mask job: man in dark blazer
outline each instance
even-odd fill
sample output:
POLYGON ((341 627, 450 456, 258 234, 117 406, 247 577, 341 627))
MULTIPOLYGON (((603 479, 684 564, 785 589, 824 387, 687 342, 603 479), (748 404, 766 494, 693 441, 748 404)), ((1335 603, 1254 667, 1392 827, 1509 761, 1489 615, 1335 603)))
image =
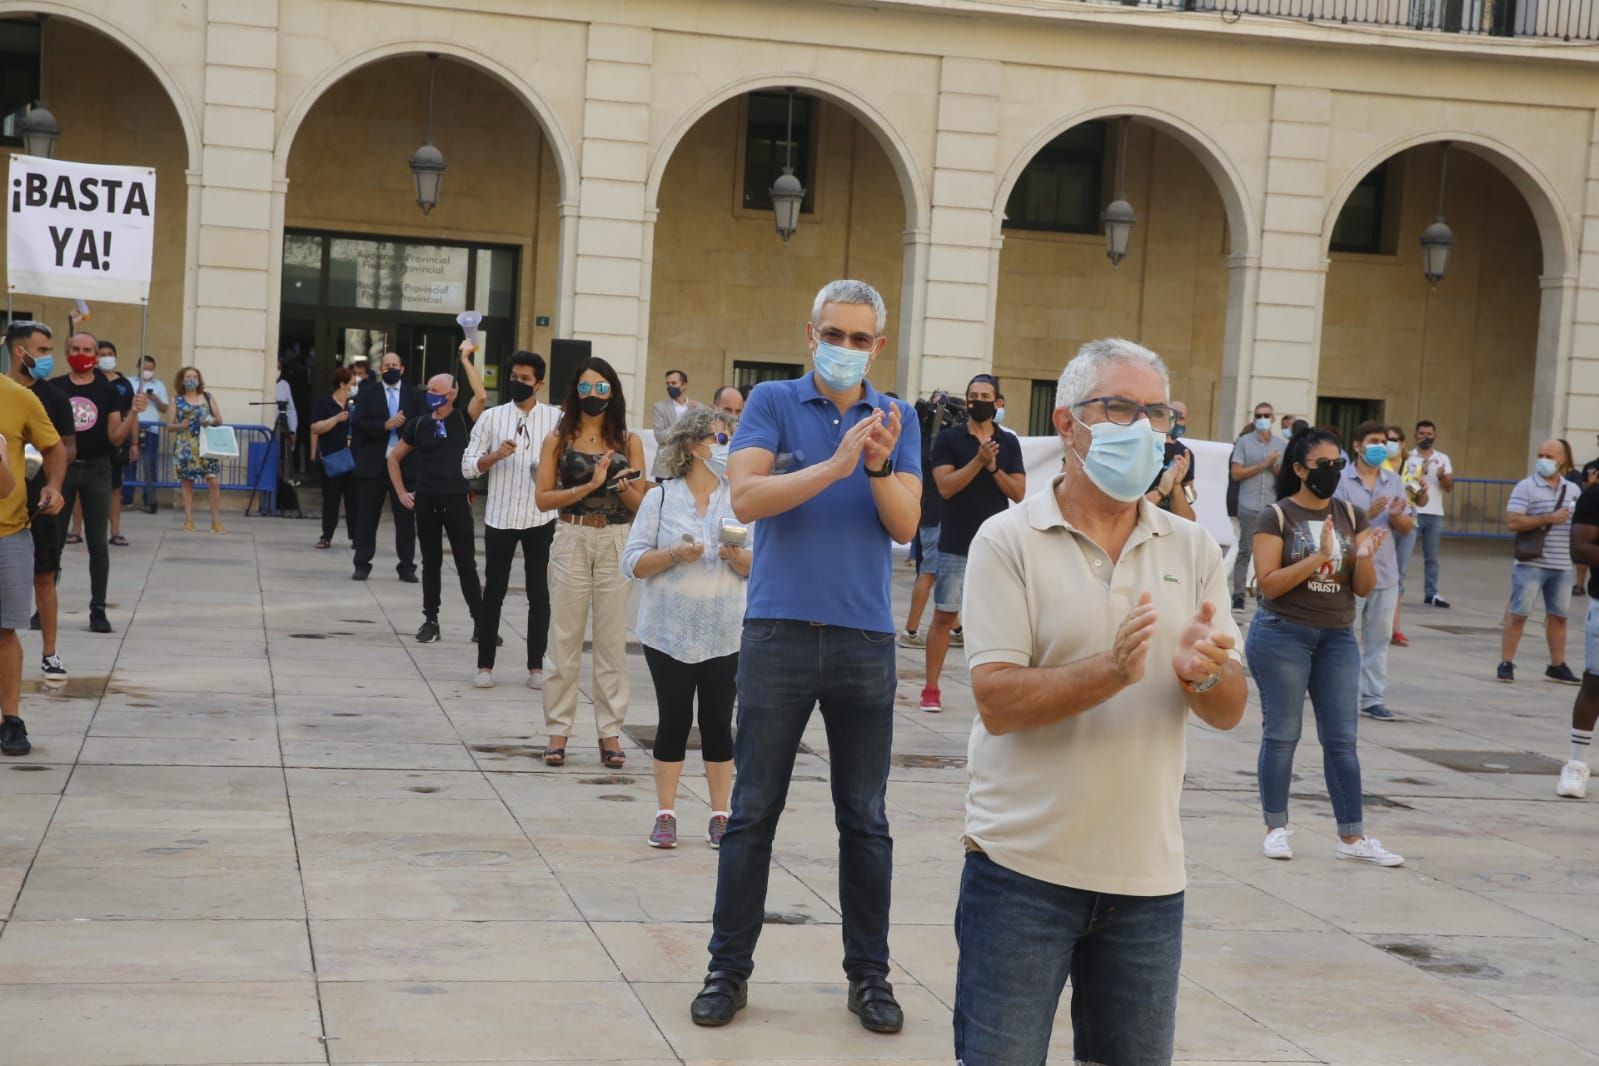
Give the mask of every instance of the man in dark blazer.
MULTIPOLYGON (((353 580, 365 581, 370 574, 383 503, 386 496, 394 519, 398 577, 404 582, 417 583, 415 556, 416 527, 413 514, 401 503, 388 478, 387 457, 406 421, 425 413, 421 391, 404 379, 404 363, 398 354, 391 351, 383 355, 378 376, 369 379, 356 395, 350 443, 355 457, 355 552, 353 580)), ((401 463, 401 474, 408 488, 415 484, 416 453, 411 453, 401 463)))

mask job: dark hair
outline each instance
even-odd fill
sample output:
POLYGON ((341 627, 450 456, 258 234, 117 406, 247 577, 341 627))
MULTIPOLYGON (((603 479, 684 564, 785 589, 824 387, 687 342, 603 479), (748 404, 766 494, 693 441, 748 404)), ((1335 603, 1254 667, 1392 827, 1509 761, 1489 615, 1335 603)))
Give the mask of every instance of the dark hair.
POLYGON ((1306 431, 1311 427, 1306 419, 1297 419, 1291 424, 1290 438, 1306 431))
POLYGON ((331 379, 332 384, 335 389, 349 383, 354 377, 353 371, 346 367, 338 367, 332 372, 331 379))
POLYGON ((1262 401, 1256 403, 1251 409, 1251 420, 1259 416, 1254 412, 1258 412, 1259 408, 1263 406, 1272 409, 1275 415, 1275 408, 1273 404, 1268 401, 1262 401))
POLYGON ((996 377, 987 373, 980 373, 973 376, 968 383, 966 392, 970 392, 972 385, 981 382, 987 383, 994 387, 997 397, 999 393, 999 383, 996 377))
POLYGON ((1401 441, 1405 440, 1407 436, 1402 426, 1395 424, 1387 426, 1387 433, 1397 433, 1399 436, 1401 441))
POLYGON ((666 372, 665 377, 669 378, 674 375, 676 375, 680 377, 685 384, 688 380, 687 374, 682 371, 673 369, 666 372))
POLYGON ((509 367, 525 366, 533 369, 536 382, 543 382, 546 376, 547 366, 544 359, 539 354, 525 350, 519 350, 510 357, 509 367))
POLYGON ((141 366, 146 362, 153 366, 157 365, 155 357, 147 354, 141 357, 141 366))
POLYGON ((1354 441, 1363 441, 1367 436, 1380 433, 1386 438, 1389 427, 1385 424, 1375 420, 1367 420, 1358 425, 1354 432, 1354 441))
POLYGON ((620 379, 610 364, 602 358, 593 355, 574 367, 562 405, 562 415, 557 428, 561 449, 575 437, 580 427, 583 415, 579 402, 578 385, 583 374, 590 371, 600 374, 610 385, 611 391, 609 403, 603 415, 602 438, 608 447, 620 451, 626 448, 629 433, 627 427, 625 405, 620 379))
POLYGON ((1436 426, 1431 420, 1421 420, 1416 423, 1415 429, 1418 431, 1423 427, 1430 428, 1436 431, 1436 426))
POLYGON ((1341 448, 1342 442, 1337 433, 1324 429, 1309 429, 1293 437, 1288 444, 1276 477, 1275 491, 1279 500, 1296 494, 1301 486, 1301 478, 1294 470, 1295 464, 1304 465, 1307 454, 1313 448, 1322 444, 1330 444, 1341 448))
POLYGON ((1569 442, 1563 438, 1556 438, 1558 444, 1560 444, 1564 453, 1564 472, 1575 469, 1574 454, 1569 442))
POLYGON ((97 348, 109 348, 115 355, 117 352, 116 345, 111 341, 103 339, 99 339, 97 342, 97 348))
POLYGON ((36 333, 40 333, 48 338, 53 336, 52 332, 48 326, 41 322, 33 320, 14 320, 7 325, 4 342, 8 352, 16 343, 24 343, 31 340, 36 333))

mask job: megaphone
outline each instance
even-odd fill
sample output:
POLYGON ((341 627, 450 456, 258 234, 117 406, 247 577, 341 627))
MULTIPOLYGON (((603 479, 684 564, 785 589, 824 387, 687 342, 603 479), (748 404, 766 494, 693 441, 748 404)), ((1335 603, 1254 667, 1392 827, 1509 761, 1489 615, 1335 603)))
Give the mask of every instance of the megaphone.
POLYGON ((456 317, 457 324, 463 329, 465 339, 471 343, 475 351, 481 349, 481 332, 479 328, 483 315, 479 312, 472 309, 459 313, 456 317))

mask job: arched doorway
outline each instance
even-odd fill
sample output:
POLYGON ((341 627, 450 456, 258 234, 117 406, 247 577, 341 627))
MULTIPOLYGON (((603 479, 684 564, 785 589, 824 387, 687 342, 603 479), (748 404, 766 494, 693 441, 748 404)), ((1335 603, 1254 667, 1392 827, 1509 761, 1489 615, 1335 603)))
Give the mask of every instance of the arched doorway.
MULTIPOLYGON (((171 83, 142 56, 106 32, 67 17, 51 16, 42 26, 36 14, 9 12, 0 17, 0 62, 6 66, 4 113, 14 113, 26 99, 44 99, 63 130, 53 152, 56 159, 117 165, 148 166, 156 170, 156 210, 146 352, 156 357, 161 374, 172 375, 186 359, 185 324, 189 198, 186 175, 199 158, 196 132, 171 83), (46 83, 38 90, 42 47, 46 83)), ((117 345, 122 369, 136 374, 143 310, 136 305, 92 304, 86 328, 117 345)), ((74 301, 19 293, 13 297, 13 316, 38 318, 63 333, 74 301)), ((0 139, 8 153, 22 151, 19 137, 0 139)), ((0 242, 6 220, 0 216, 0 242)))
POLYGON ((1431 140, 1372 159, 1349 177, 1334 203, 1325 237, 1329 262, 1324 295, 1317 379, 1318 421, 1344 425, 1368 416, 1410 428, 1423 417, 1437 423, 1440 442, 1463 477, 1515 480, 1526 475, 1533 449, 1523 444, 1560 433, 1555 391, 1560 314, 1547 315, 1545 302, 1560 306, 1561 290, 1540 280, 1564 274, 1564 245, 1552 206, 1527 172, 1503 155, 1475 144, 1431 140), (1438 214, 1440 177, 1448 153, 1443 212, 1455 238, 1446 276, 1435 288, 1424 278, 1420 235, 1438 214))
POLYGON ((364 359, 375 365, 387 349, 402 353, 411 380, 454 369, 461 331, 454 318, 465 309, 482 313, 484 350, 480 363, 493 402, 502 386, 501 363, 521 346, 544 352, 555 333, 561 259, 559 207, 569 178, 569 155, 509 76, 453 55, 387 49, 380 56, 360 57, 306 93, 282 131, 277 163, 285 180, 277 353, 287 358, 298 397, 321 394, 334 368, 364 359), (436 205, 424 216, 407 159, 423 139, 427 123, 430 61, 433 68, 434 137, 447 162, 436 205))
POLYGON ((870 375, 876 387, 892 391, 903 378, 911 340, 906 328, 912 272, 906 232, 925 209, 919 181, 905 148, 881 119, 856 99, 817 85, 779 81, 735 87, 696 108, 664 142, 646 190, 646 204, 655 207, 647 321, 648 360, 641 385, 643 406, 661 398, 668 369, 687 372, 692 397, 708 402, 719 385, 734 384, 746 392, 759 381, 800 375, 809 368, 802 327, 813 295, 827 281, 846 276, 868 281, 881 292, 888 306, 889 347, 875 362, 870 375), (797 231, 785 242, 776 234, 768 190, 787 157, 807 190, 797 231), (788 143, 789 88, 793 90, 793 139, 788 143))
POLYGON ((1006 392, 1008 424, 1020 432, 1049 433, 1055 381, 1080 344, 1099 336, 1126 336, 1161 353, 1171 372, 1171 396, 1187 403, 1193 432, 1230 431, 1217 423, 1229 407, 1237 363, 1236 300, 1230 266, 1248 256, 1253 231, 1246 199, 1234 169, 1205 137, 1165 116, 1104 111, 1063 121, 1040 134, 1013 163, 996 198, 996 236, 1001 239, 995 300, 994 368, 1006 392), (1119 192, 1132 204, 1137 217, 1125 259, 1115 268, 1108 260, 1102 213, 1119 192), (1119 155, 1125 158, 1121 189, 1116 188, 1119 155))

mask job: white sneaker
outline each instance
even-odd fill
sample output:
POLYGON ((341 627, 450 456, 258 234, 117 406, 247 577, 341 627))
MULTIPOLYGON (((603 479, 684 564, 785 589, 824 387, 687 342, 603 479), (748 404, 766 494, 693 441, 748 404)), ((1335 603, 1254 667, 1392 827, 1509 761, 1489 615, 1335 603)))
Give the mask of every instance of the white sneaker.
POLYGON ((473 687, 481 689, 486 689, 494 687, 494 683, 491 671, 487 669, 479 669, 476 673, 473 682, 473 687))
POLYGON ((530 672, 525 686, 532 690, 542 690, 544 686, 544 675, 542 670, 537 670, 530 672))
POLYGON ((1294 834, 1294 829, 1289 826, 1273 828, 1267 835, 1263 844, 1263 852, 1266 857, 1279 860, 1287 860, 1292 859, 1293 853, 1287 838, 1294 834))
POLYGON ((1352 844, 1347 844, 1340 841, 1337 846, 1336 857, 1340 859, 1356 860, 1380 866, 1393 867, 1403 865, 1403 857, 1384 849, 1378 839, 1366 836, 1352 844))
POLYGON ((1571 798, 1585 798, 1587 781, 1590 775, 1590 769, 1584 762, 1568 761, 1562 769, 1556 789, 1556 796, 1571 798))

